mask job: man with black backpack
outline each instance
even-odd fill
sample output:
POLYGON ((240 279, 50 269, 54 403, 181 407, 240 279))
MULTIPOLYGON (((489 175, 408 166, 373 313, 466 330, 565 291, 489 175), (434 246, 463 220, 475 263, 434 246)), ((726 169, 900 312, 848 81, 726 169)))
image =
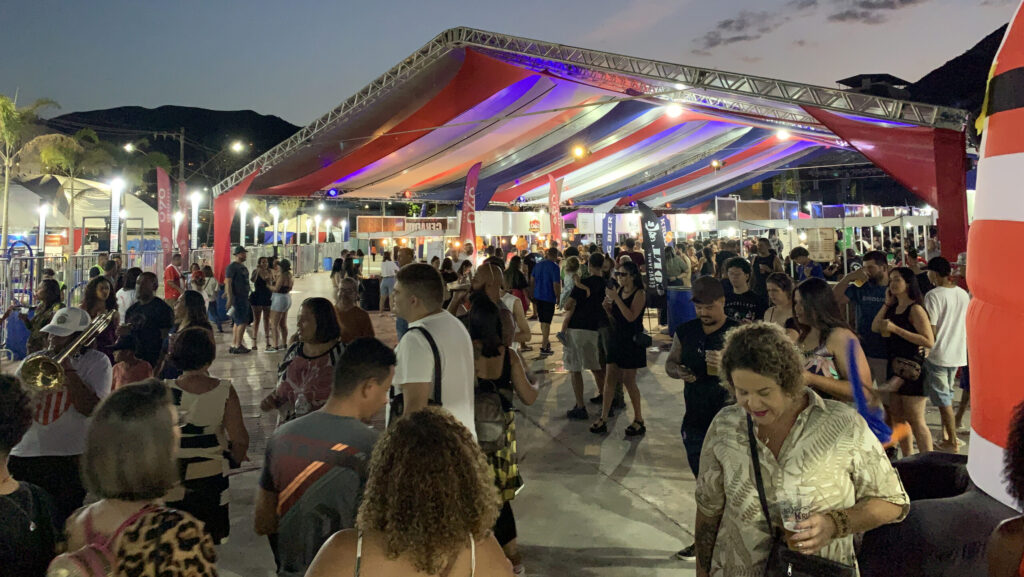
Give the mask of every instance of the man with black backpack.
POLYGON ((412 263, 401 268, 396 274, 396 283, 392 297, 393 313, 409 323, 409 330, 401 339, 396 350, 397 362, 393 384, 401 400, 392 403, 392 420, 399 405, 403 415, 423 409, 429 404, 439 404, 449 411, 475 435, 474 400, 475 370, 473 360, 473 346, 468 332, 462 322, 442 308, 444 297, 444 284, 439 272, 427 263, 412 263))

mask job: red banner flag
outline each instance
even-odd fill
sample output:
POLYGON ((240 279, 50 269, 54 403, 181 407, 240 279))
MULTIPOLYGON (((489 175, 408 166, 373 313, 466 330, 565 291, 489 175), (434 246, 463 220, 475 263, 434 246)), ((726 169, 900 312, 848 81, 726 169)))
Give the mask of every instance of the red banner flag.
POLYGON ((158 216, 160 243, 164 258, 163 262, 170 263, 173 246, 173 219, 171 209, 171 186, 169 176, 166 171, 158 167, 157 169, 158 201, 158 216))
POLYGON ((466 184, 460 224, 460 237, 463 242, 475 246, 476 233, 475 228, 475 199, 479 173, 483 164, 479 162, 472 166, 468 173, 466 184))
POLYGON ((548 177, 550 190, 549 195, 550 231, 550 240, 560 242, 562 235, 562 217, 560 211, 560 195, 563 183, 562 179, 556 180, 553 175, 549 174, 548 177))
POLYGON ((186 183, 182 181, 178 183, 178 209, 182 216, 182 221, 177 232, 177 242, 178 252, 181 254, 184 265, 187 269, 188 261, 188 253, 190 245, 190 223, 191 207, 186 188, 186 183))

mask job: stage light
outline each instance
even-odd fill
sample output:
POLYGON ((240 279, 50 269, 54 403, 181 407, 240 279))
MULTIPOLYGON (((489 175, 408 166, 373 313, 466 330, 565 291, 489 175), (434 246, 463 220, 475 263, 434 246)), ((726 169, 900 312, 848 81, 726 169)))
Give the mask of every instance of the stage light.
POLYGON ((577 145, 572 148, 572 155, 578 159, 582 159, 587 153, 587 149, 580 145, 577 145))
POLYGON ((407 190, 405 191, 404 191, 403 195, 405 199, 410 199, 414 196, 413 195, 412 191, 408 190, 407 190))
POLYGON ((725 162, 718 159, 713 159, 710 164, 713 169, 717 170, 721 168, 725 165, 725 162))
POLYGON ((364 210, 368 210, 369 209, 369 205, 368 204, 364 204, 364 210))
POLYGON ((909 222, 905 225, 907 229, 912 229, 914 225, 911 223, 909 222))
POLYGON ((683 113, 683 109, 681 105, 677 104, 671 104, 666 107, 666 115, 671 118, 676 118, 680 117, 683 113))
POLYGON ((319 203, 318 206, 318 211, 322 211, 325 209, 325 205, 323 203, 319 203))
POLYGON ((686 86, 683 84, 681 83, 677 83, 673 85, 676 90, 682 90, 686 89, 686 86))
POLYGON ((326 195, 331 198, 333 198, 337 197, 339 193, 338 189, 334 188, 332 188, 327 191, 326 195))
POLYGON ((800 241, 803 242, 807 240, 807 234, 804 232, 800 232, 798 236, 799 236, 800 241))
POLYGON ((789 140, 792 136, 789 130, 781 129, 776 132, 776 138, 782 141, 789 140))

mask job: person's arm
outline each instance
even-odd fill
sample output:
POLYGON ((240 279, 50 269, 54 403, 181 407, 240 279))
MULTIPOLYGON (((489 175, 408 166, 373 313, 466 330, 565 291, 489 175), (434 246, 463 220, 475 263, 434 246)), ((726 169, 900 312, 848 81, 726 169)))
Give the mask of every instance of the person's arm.
POLYGON ((425 338, 417 331, 411 330, 402 339, 396 351, 397 361, 396 374, 393 382, 401 387, 404 400, 404 416, 428 407, 430 397, 433 391, 434 359, 431 349, 425 338))
POLYGON ((887 324, 891 324, 885 316, 890 306, 888 303, 881 307, 872 322, 871 326, 871 330, 876 333, 882 333, 887 324))
POLYGON ((677 336, 673 335, 672 346, 665 365, 666 374, 672 378, 685 380, 683 382, 691 383, 696 381, 696 377, 688 368, 681 364, 682 349, 682 345, 677 336))
POLYGON ((696 557, 696 576, 701 577, 709 577, 711 573, 713 553, 722 516, 712 517, 705 516, 698 509, 696 515, 694 535, 695 541, 694 545, 696 557))
POLYGON ((268 535, 277 533, 278 529, 277 503, 278 499, 278 495, 259 486, 253 516, 254 532, 258 535, 268 535))
POLYGON ((987 549, 988 573, 989 577, 1018 577, 1022 554, 1024 550, 1024 517, 1016 517, 1004 521, 994 530, 989 539, 987 549))
POLYGON ((434 385, 430 382, 418 382, 416 383, 406 383, 401 385, 404 398, 404 416, 428 407, 430 395, 434 385))
POLYGON ((525 405, 532 405, 536 401, 538 394, 538 389, 537 385, 530 381, 528 374, 521 358, 515 351, 509 351, 510 359, 512 383, 514 387, 516 394, 525 405))
POLYGON ((782 260, 776 255, 772 266, 773 272, 784 272, 784 268, 782 260))
MULTIPOLYGON (((71 365, 70 360, 66 360, 63 364, 65 380, 63 384, 70 398, 72 405, 76 411, 86 417, 90 416, 100 400, 100 398, 89 385, 85 384, 79 374, 71 365)), ((106 375, 110 377, 110 370, 108 369, 106 375)))
POLYGON ((845 292, 852 282, 859 280, 867 282, 868 278, 866 272, 863 268, 852 272, 843 277, 833 288, 833 293, 837 303, 841 306, 845 305, 851 301, 845 292))
POLYGON ((232 281, 231 276, 225 276, 225 289, 226 307, 229 311, 233 305, 233 298, 232 281))
POLYGON ((828 348, 834 356, 836 369, 839 375, 839 380, 817 375, 813 378, 807 377, 808 384, 822 391, 827 392, 840 400, 853 401, 852 388, 853 384, 849 379, 849 366, 851 361, 848 354, 848 347, 851 340, 856 343, 854 361, 857 365, 857 372, 861 379, 861 386, 868 403, 872 403, 874 395, 871 385, 870 367, 857 338, 853 333, 844 329, 833 331, 827 344, 828 348))
POLYGON ((634 298, 630 307, 626 306, 624 301, 619 295, 617 291, 608 290, 612 294, 613 304, 618 307, 624 318, 628 322, 632 322, 641 315, 646 302, 646 292, 641 288, 636 291, 636 297, 634 298))
POLYGON ((240 463, 248 460, 247 453, 249 442, 249 435, 245 426, 240 405, 240 401, 235 388, 231 385, 229 395, 226 401, 224 416, 224 426, 231 444, 230 450, 233 460, 240 463))
MULTIPOLYGON (((903 514, 903 507, 880 498, 875 497, 859 501, 852 507, 842 510, 848 520, 847 534, 851 535, 865 532, 897 520, 903 514)), ((830 542, 839 531, 830 515, 818 513, 794 526, 796 531, 789 539, 789 543, 795 546, 798 542, 803 545, 797 548, 803 553, 809 555, 816 554, 830 542)))
POLYGON ((256 280, 259 275, 259 271, 260 272, 258 268, 254 268, 254 269, 251 275, 250 281, 254 284, 256 280))

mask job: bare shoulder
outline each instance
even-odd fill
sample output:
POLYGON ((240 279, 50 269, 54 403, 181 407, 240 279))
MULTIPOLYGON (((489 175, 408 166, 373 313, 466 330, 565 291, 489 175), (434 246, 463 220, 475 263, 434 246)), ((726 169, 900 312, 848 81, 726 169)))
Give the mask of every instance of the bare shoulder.
POLYGON ((477 543, 477 557, 476 574, 498 577, 512 577, 513 575, 511 564, 493 535, 491 533, 488 537, 477 543))
POLYGON ((352 574, 354 570, 354 563, 358 536, 355 529, 347 529, 334 534, 323 544, 306 573, 306 577, 323 577, 352 574))
POLYGON ((1024 553, 1024 517, 1016 517, 1004 521, 995 529, 989 539, 987 550, 990 577, 1015 577, 1018 573, 1024 553))

